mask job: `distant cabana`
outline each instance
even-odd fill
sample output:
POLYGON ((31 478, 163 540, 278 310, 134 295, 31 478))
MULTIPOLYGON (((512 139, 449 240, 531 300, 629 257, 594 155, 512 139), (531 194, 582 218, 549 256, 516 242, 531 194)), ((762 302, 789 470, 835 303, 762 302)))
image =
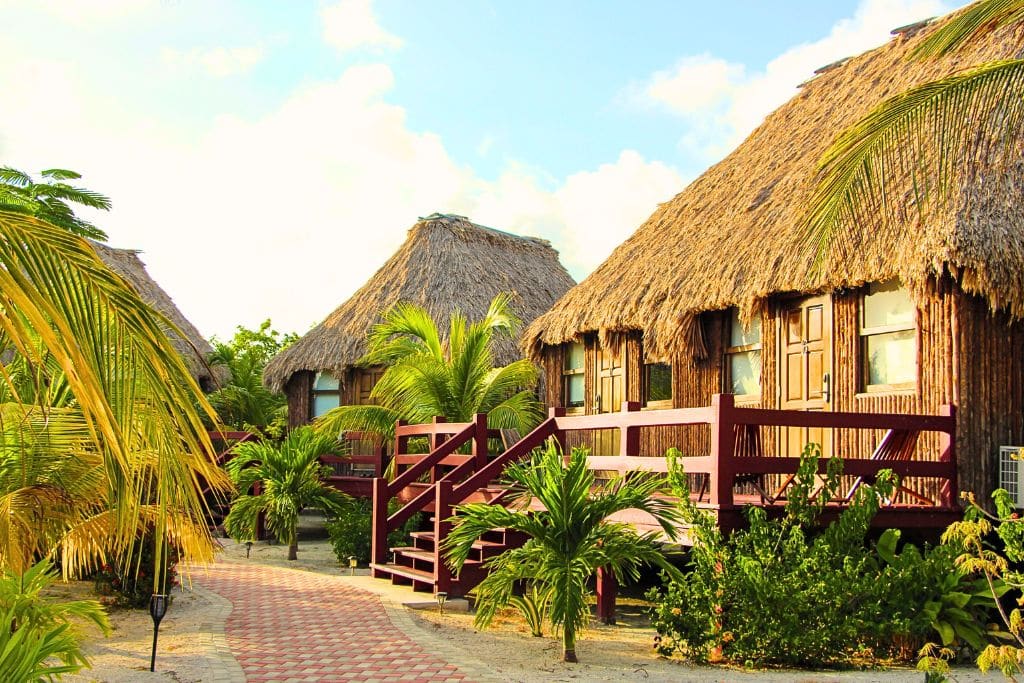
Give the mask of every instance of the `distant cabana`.
MULTIPOLYGON (((286 392, 289 400, 289 422, 294 426, 304 424, 333 407, 365 403, 383 368, 355 366, 367 349, 367 335, 383 313, 402 300, 426 308, 445 330, 452 312, 459 309, 472 319, 482 317, 496 293, 511 292, 514 310, 524 323, 532 321, 575 284, 559 261, 557 253, 546 240, 524 237, 474 224, 462 216, 432 214, 413 225, 404 244, 366 284, 311 331, 275 357, 266 368, 263 380, 270 389, 286 392)), ((516 340, 500 340, 496 350, 496 362, 506 364, 521 357, 516 340)))
POLYGON ((90 240, 90 244, 103 262, 132 286, 143 301, 165 316, 178 330, 168 330, 171 343, 181 356, 190 372, 204 391, 209 392, 226 379, 226 370, 211 370, 206 360, 213 349, 199 331, 181 312, 167 293, 150 277, 136 250, 118 249, 90 240))
MULTIPOLYGON (((524 349, 545 365, 548 403, 584 413, 617 411, 626 400, 652 408, 707 406, 714 392, 734 393, 739 404, 772 408, 860 412, 935 413, 946 403, 958 405, 957 449, 962 487, 986 495, 996 484, 998 446, 1024 444, 1024 227, 1024 162, 963 179, 963 190, 946 211, 923 224, 908 194, 895 225, 874 221, 857 226, 856 235, 815 271, 812 253, 802 246, 802 221, 816 182, 817 162, 831 142, 886 97, 968 66, 1021 53, 1024 34, 1019 28, 1000 29, 959 54, 937 61, 909 61, 908 56, 937 21, 894 30, 895 37, 882 47, 822 68, 790 101, 771 114, 736 150, 663 205, 595 271, 524 332, 524 349)), ((850 457, 871 455, 875 440, 819 431, 772 435, 764 446, 770 453, 793 454, 809 439, 850 457)), ((647 436, 645 451, 654 453, 674 444, 688 454, 706 453, 708 436, 694 431, 684 436, 667 432, 647 436)), ((938 452, 936 443, 924 441, 925 451, 938 452)))

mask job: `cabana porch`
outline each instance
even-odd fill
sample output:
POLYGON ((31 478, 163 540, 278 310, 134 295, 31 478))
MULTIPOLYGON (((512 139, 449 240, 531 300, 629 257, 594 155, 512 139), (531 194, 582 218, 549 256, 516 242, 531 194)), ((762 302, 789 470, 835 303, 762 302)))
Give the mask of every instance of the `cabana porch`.
MULTIPOLYGON (((621 412, 567 417, 562 408, 551 409, 549 417, 530 433, 498 455, 488 455, 487 444, 495 435, 481 414, 473 423, 397 425, 394 456, 398 470, 396 479, 373 478, 373 541, 371 569, 374 576, 423 590, 458 595, 470 590, 484 576, 483 562, 522 540, 499 530, 481 541, 459 577, 451 575, 438 544, 448 535, 454 506, 470 502, 506 503, 510 494, 499 482, 506 464, 529 457, 530 452, 552 438, 565 448, 587 441, 600 447, 588 460, 600 477, 639 471, 668 472, 666 455, 641 452, 641 432, 655 428, 698 429, 710 431, 710 452, 678 459, 691 481, 692 497, 698 506, 714 513, 722 529, 731 530, 742 525, 745 505, 758 505, 780 512, 800 459, 766 454, 763 447, 769 440, 784 438, 783 430, 817 430, 817 434, 853 430, 875 435, 876 447, 870 458, 844 457, 842 453, 825 452, 818 469, 824 473, 828 455, 843 459, 843 497, 827 502, 826 515, 842 511, 859 485, 873 480, 883 468, 900 476, 902 487, 883 506, 874 523, 879 526, 937 531, 958 517, 954 407, 945 405, 938 415, 793 411, 737 407, 731 394, 719 394, 706 407, 645 411, 628 402, 621 412), (388 548, 386 537, 418 511, 431 516, 433 529, 416 533, 411 547, 388 548), (427 437, 433 446, 428 454, 408 454, 408 442, 414 437, 427 437), (934 433, 939 449, 917 447, 918 435, 934 433), (396 498, 406 504, 389 516, 388 504, 396 498), (608 444, 614 443, 615 453, 607 454, 608 444)), ((614 613, 614 587, 605 575, 599 578, 599 615, 607 619, 614 613)), ((651 520, 635 510, 619 518, 645 531, 652 528, 651 520)), ((681 528, 679 543, 688 543, 686 528, 681 528)))

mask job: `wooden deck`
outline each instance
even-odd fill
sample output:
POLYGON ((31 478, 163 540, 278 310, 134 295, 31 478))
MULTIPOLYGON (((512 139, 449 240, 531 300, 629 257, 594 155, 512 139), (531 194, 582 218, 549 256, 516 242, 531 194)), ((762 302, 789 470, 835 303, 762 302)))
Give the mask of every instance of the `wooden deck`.
MULTIPOLYGON (((396 425, 395 455, 396 479, 373 478, 373 511, 372 568, 374 576, 407 579, 400 552, 391 553, 386 537, 417 512, 427 512, 433 519, 430 550, 416 548, 409 561, 420 572, 414 582, 422 588, 455 595, 472 587, 452 576, 437 547, 449 531, 454 506, 472 501, 501 504, 507 493, 497 484, 506 465, 529 457, 530 453, 551 438, 564 447, 573 432, 617 433, 618 454, 589 457, 590 467, 602 476, 639 471, 667 472, 669 463, 664 454, 640 453, 642 429, 685 426, 710 430, 710 453, 678 459, 690 479, 696 504, 713 513, 724 531, 739 528, 744 522, 743 511, 748 504, 766 507, 770 514, 780 514, 800 458, 769 456, 763 446, 764 434, 780 428, 831 430, 868 430, 879 434, 876 450, 869 458, 843 458, 843 498, 827 503, 824 518, 836 515, 847 505, 857 487, 874 480, 882 469, 892 470, 907 484, 885 503, 873 522, 880 527, 939 530, 958 517, 954 407, 945 405, 938 415, 788 411, 737 407, 731 395, 716 395, 709 407, 647 411, 630 402, 618 413, 570 416, 558 407, 534 430, 499 455, 488 454, 487 444, 495 435, 481 414, 471 423, 448 424, 440 421, 425 425, 396 425), (917 447, 920 433, 937 432, 940 449, 927 460, 917 447), (426 454, 407 453, 411 438, 428 438, 432 450, 426 454), (395 498, 405 504, 389 516, 388 505, 395 498)), ((619 517, 643 530, 654 526, 640 511, 627 511, 619 517)), ((823 474, 828 463, 822 457, 818 468, 823 474)))

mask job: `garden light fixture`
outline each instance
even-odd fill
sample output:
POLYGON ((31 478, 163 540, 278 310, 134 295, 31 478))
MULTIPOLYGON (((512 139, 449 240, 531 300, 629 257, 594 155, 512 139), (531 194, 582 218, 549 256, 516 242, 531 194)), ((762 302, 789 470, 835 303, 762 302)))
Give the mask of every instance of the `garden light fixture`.
POLYGON ((157 643, 159 625, 166 613, 168 605, 168 596, 164 594, 152 594, 149 611, 154 624, 153 642, 152 649, 150 672, 155 671, 155 662, 157 643))
POLYGON ((447 592, 440 591, 436 593, 436 598, 439 608, 439 613, 443 615, 444 611, 444 605, 446 601, 448 596, 447 592))
POLYGON ((250 540, 245 542, 247 550, 246 553, 247 560, 248 559, 250 558, 251 550, 253 545, 253 541, 250 540))
POLYGON ((348 565, 350 569, 350 575, 354 577, 357 564, 358 560, 357 560, 356 556, 348 556, 348 565))

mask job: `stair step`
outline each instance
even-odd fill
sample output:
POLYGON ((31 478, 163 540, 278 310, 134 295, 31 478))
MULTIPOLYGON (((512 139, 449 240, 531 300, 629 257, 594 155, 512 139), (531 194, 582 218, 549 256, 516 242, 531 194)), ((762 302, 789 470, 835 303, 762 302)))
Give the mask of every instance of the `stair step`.
MULTIPOLYGON (((477 550, 484 549, 502 548, 507 547, 507 544, 499 541, 491 541, 479 539, 473 543, 472 548, 477 550)), ((417 531, 409 533, 411 537, 416 540, 428 541, 434 543, 434 531, 417 531)), ((391 548, 391 551, 399 550, 401 548, 391 548)), ((423 550, 423 548, 414 548, 416 550, 423 550)))
POLYGON ((431 585, 435 585, 435 578, 433 573, 428 571, 420 570, 405 566, 398 565, 390 563, 384 564, 371 563, 370 569, 379 571, 409 579, 418 582, 431 585))

